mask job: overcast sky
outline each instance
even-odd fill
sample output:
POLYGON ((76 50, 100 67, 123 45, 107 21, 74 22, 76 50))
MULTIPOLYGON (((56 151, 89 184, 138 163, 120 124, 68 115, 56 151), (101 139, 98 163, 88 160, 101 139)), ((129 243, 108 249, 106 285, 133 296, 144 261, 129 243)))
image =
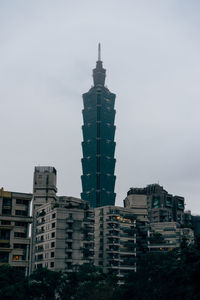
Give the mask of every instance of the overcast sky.
POLYGON ((200 2, 196 0, 191 1, 181 0, 103 0, 99 1, 91 0, 29 0, 0 0, 0 7, 0 144, 0 185, 6 190, 25 192, 32 192, 32 186, 34 166, 41 165, 54 166, 57 170, 59 195, 68 195, 80 197, 81 187, 81 162, 82 152, 81 148, 82 134, 81 130, 82 120, 82 94, 88 91, 92 84, 91 74, 97 59, 97 43, 102 42, 102 59, 107 72, 106 84, 111 91, 116 94, 116 160, 116 180, 117 205, 121 205, 130 186, 142 187, 152 183, 160 183, 169 193, 184 196, 187 204, 185 209, 191 209, 193 214, 200 214, 200 29, 200 2))

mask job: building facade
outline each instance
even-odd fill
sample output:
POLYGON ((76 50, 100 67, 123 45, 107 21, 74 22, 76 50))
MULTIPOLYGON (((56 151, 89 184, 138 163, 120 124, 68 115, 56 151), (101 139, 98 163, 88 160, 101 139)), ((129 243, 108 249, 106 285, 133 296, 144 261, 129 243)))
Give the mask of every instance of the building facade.
POLYGON ((33 269, 41 267, 46 267, 49 269, 57 271, 63 270, 70 272, 75 267, 84 263, 93 262, 94 252, 94 212, 89 207, 88 203, 78 198, 62 196, 64 197, 58 197, 57 202, 51 202, 44 204, 37 208, 35 212, 36 218, 36 232, 33 246, 34 264, 33 269))
POLYGON ((11 266, 24 271, 27 275, 28 271, 30 250, 30 246, 29 227, 32 220, 30 216, 30 205, 32 198, 32 194, 21 193, 4 191, 3 188, 0 191, 0 265, 7 263, 11 266))
POLYGON ((184 198, 180 196, 174 196, 168 193, 163 187, 158 184, 151 184, 146 187, 142 188, 132 188, 128 191, 126 201, 130 200, 135 195, 147 195, 147 203, 148 217, 150 222, 173 222, 171 221, 182 223, 184 222, 184 198))
POLYGON ((54 167, 46 166, 38 166, 34 168, 33 185, 33 191, 32 212, 33 220, 31 234, 31 249, 30 268, 30 272, 34 271, 35 253, 36 229, 37 225, 37 214, 36 212, 38 208, 42 205, 49 203, 53 203, 57 201, 57 194, 56 196, 57 190, 56 184, 57 180, 57 172, 55 168, 54 167))
POLYGON ((189 243, 193 242, 194 236, 193 230, 191 228, 191 213, 184 212, 184 198, 180 196, 174 196, 170 194, 161 186, 157 184, 153 184, 143 188, 132 188, 128 191, 127 196, 124 201, 124 206, 133 210, 139 220, 143 221, 144 228, 146 227, 147 236, 146 240, 148 249, 152 252, 163 251, 169 251, 180 246, 181 241, 185 236, 189 243))
POLYGON ((100 55, 100 44, 99 47, 99 54, 95 69, 93 71, 93 75, 94 85, 87 93, 83 94, 83 101, 84 105, 83 114, 83 121, 84 125, 82 127, 83 136, 82 149, 83 153, 82 166, 83 175, 81 176, 82 184, 82 189, 81 198, 89 202, 92 207, 98 207, 106 205, 114 205, 116 195, 114 191, 116 178, 114 174, 115 168, 115 160, 114 156, 115 150, 115 144, 114 140, 115 132, 115 127, 114 123, 115 117, 115 111, 114 107, 115 103, 115 94, 111 93, 105 85, 105 75, 106 71, 103 67, 100 55))
POLYGON ((122 277, 130 271, 136 271, 136 219, 132 211, 128 209, 122 207, 112 206, 104 206, 106 207, 95 208, 95 265, 101 267, 104 272, 108 272, 113 269, 117 274, 119 278, 122 277))

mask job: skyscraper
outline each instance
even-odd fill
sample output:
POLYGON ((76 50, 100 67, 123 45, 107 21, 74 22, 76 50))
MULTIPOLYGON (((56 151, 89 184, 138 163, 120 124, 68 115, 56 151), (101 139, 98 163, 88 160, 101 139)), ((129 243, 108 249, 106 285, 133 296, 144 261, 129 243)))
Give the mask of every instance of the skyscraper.
POLYGON ((93 71, 93 78, 94 84, 88 92, 83 95, 83 101, 84 105, 83 114, 83 121, 84 125, 82 126, 83 138, 82 147, 83 153, 82 166, 83 174, 81 178, 82 182, 82 189, 81 198, 90 202, 91 207, 97 207, 107 205, 114 205, 116 195, 114 192, 115 182, 116 176, 114 175, 115 165, 116 161, 114 157, 115 147, 114 137, 115 133, 115 127, 114 123, 115 115, 115 111, 114 107, 115 101, 115 94, 111 93, 105 85, 106 70, 103 67, 101 59, 101 54, 100 43, 98 49, 98 59, 96 63, 96 67, 93 71))

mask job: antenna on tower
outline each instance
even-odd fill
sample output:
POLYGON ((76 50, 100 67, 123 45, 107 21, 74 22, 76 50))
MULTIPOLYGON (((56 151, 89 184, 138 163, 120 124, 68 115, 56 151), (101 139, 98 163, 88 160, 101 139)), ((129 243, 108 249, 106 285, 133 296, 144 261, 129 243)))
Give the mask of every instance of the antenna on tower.
POLYGON ((101 44, 99 42, 98 47, 98 61, 101 61, 101 44))

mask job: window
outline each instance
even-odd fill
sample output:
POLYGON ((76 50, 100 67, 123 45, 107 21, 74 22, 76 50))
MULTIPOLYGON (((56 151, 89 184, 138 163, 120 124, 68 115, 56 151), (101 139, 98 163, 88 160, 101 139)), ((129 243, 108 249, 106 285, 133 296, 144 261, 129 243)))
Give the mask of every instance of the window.
POLYGON ((67 248, 70 249, 72 249, 72 243, 70 242, 67 243, 67 248))
POLYGON ((72 233, 68 233, 68 239, 72 239, 72 233))
POLYGON ((1 225, 11 225, 11 221, 2 220, 1 223, 1 225))
POLYGON ((24 204, 25 205, 29 203, 25 200, 20 199, 16 199, 16 204, 24 204))
POLYGON ((19 255, 13 255, 13 260, 19 260, 19 255))
POLYGON ((15 243, 14 246, 15 249, 19 249, 17 248, 22 249, 26 249, 26 246, 28 245, 24 244, 19 244, 15 243))
POLYGON ((8 198, 3 198, 3 206, 11 206, 12 204, 12 199, 8 198))
POLYGON ((55 247, 55 242, 51 242, 51 248, 55 247))
POLYGON ((1 229, 0 232, 0 239, 3 240, 10 240, 10 231, 5 229, 1 229))
POLYGON ((2 209, 2 215, 11 215, 11 209, 2 209))
POLYGON ((16 210, 15 213, 15 215, 22 216, 27 216, 27 214, 28 216, 27 211, 23 210, 16 210))
POLYGON ((54 266, 54 262, 51 262, 50 265, 51 268, 55 267, 54 266))
POLYGON ((8 263, 9 255, 9 253, 7 253, 1 252, 0 255, 0 262, 3 263, 8 263))
POLYGON ((26 234, 22 232, 14 232, 14 237, 21 238, 26 238, 26 234))
POLYGON ((55 228, 55 224, 57 223, 52 223, 52 228, 55 228))
POLYGON ((51 252, 51 258, 55 257, 54 256, 54 252, 51 252))
POLYGON ((10 248, 10 244, 8 243, 0 243, 0 248, 10 248))
POLYGON ((52 218, 55 218, 56 217, 56 213, 54 213, 53 215, 52 213, 52 218))
POLYGON ((52 238, 56 237, 55 236, 55 232, 52 232, 51 235, 52 238))
POLYGON ((71 262, 67 262, 67 268, 70 269, 72 268, 72 263, 71 262))
POLYGON ((17 221, 16 220, 15 225, 21 227, 25 227, 26 225, 26 223, 25 222, 21 222, 17 221))

